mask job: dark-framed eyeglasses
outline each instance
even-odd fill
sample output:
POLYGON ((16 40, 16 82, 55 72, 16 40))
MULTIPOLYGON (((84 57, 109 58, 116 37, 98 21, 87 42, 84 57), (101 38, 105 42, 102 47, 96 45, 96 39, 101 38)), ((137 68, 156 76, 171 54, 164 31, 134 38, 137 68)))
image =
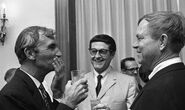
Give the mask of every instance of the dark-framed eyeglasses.
POLYGON ((107 56, 107 55, 110 50, 106 49, 98 49, 100 50, 93 48, 91 49, 89 49, 90 54, 93 56, 95 56, 97 53, 98 52, 100 56, 105 57, 103 56, 107 56))
POLYGON ((140 69, 137 67, 135 68, 130 68, 125 70, 130 71, 134 72, 132 71, 138 71, 140 69))

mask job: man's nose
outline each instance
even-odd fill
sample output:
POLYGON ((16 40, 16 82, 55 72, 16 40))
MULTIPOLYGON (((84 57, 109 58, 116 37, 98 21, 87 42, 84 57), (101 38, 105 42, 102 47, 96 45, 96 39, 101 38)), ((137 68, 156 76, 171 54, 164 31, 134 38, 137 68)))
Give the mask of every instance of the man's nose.
POLYGON ((58 47, 56 54, 57 57, 61 57, 62 55, 62 53, 58 47))
POLYGON ((98 50, 95 55, 96 59, 97 58, 102 56, 100 54, 98 50))

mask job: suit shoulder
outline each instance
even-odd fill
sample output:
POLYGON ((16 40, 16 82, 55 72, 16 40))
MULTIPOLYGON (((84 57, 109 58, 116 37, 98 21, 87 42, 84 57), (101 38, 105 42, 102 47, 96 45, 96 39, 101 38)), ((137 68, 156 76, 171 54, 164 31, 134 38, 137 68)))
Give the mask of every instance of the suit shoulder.
POLYGON ((124 74, 120 72, 116 72, 118 78, 131 80, 134 80, 135 78, 126 74, 124 74))
POLYGON ((3 94, 10 95, 14 95, 12 94, 17 95, 21 95, 19 96, 24 95, 21 93, 26 93, 27 89, 28 91, 28 86, 24 83, 19 80, 15 80, 13 79, 12 81, 8 83, 1 89, 1 93, 3 94))
POLYGON ((117 81, 121 84, 125 85, 129 84, 127 85, 137 85, 137 83, 136 79, 132 76, 126 75, 128 74, 123 74, 119 72, 117 74, 117 81), (123 84, 123 83, 124 83, 125 84, 123 84))

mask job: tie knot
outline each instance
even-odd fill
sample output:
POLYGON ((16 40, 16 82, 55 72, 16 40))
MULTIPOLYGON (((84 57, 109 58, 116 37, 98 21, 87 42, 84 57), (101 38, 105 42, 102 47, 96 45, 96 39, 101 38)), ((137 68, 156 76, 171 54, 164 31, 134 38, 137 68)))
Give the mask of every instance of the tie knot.
POLYGON ((97 78, 99 81, 102 79, 102 75, 98 75, 97 78))

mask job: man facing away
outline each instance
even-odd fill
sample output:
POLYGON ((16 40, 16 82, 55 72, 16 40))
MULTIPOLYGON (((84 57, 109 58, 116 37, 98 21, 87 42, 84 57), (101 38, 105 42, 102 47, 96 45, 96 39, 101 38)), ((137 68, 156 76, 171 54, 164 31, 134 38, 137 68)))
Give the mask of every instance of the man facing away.
POLYGON ((43 86, 42 83, 46 75, 50 72, 55 70, 57 74, 63 74, 64 70, 64 65, 62 59, 61 60, 62 55, 56 43, 54 30, 45 27, 37 26, 32 26, 23 30, 19 35, 16 42, 15 47, 15 52, 21 65, 16 71, 14 76, 11 81, 4 86, 0 92, 0 106, 1 110, 53 110, 57 109, 62 110, 71 110, 75 108, 78 103, 79 103, 87 97, 87 79, 82 79, 72 85, 71 85, 70 81, 66 84, 63 100, 59 103, 54 99, 53 103, 49 97, 47 92, 43 86))
POLYGON ((138 71, 139 68, 137 63, 135 59, 136 58, 131 57, 127 57, 127 58, 122 59, 120 63, 121 65, 121 70, 123 74, 126 74, 134 77, 136 80, 138 84, 139 90, 143 89, 142 88, 141 83, 140 85, 140 81, 141 81, 139 76, 138 71))
POLYGON ((99 104, 94 107, 94 109, 109 110, 127 110, 130 106, 134 100, 136 96, 138 91, 137 88, 137 84, 135 78, 128 75, 126 75, 114 70, 110 64, 112 60, 114 57, 116 50, 116 45, 114 39, 108 35, 104 34, 100 34, 95 36, 90 40, 89 46, 89 50, 91 58, 91 63, 93 67, 93 71, 87 73, 85 77, 88 79, 88 87, 89 93, 88 91, 88 96, 84 101, 80 103, 79 108, 79 110, 91 110, 91 104, 92 100, 97 100, 99 104))
POLYGON ((184 87, 185 81, 185 67, 179 56, 180 52, 183 47, 185 43, 185 18, 181 13, 177 12, 160 11, 152 13, 144 15, 139 21, 136 34, 137 40, 133 45, 133 46, 138 54, 138 61, 143 67, 148 69, 152 71, 149 76, 148 75, 149 80, 142 90, 140 92, 131 107, 132 110, 185 110, 185 85, 184 87))

